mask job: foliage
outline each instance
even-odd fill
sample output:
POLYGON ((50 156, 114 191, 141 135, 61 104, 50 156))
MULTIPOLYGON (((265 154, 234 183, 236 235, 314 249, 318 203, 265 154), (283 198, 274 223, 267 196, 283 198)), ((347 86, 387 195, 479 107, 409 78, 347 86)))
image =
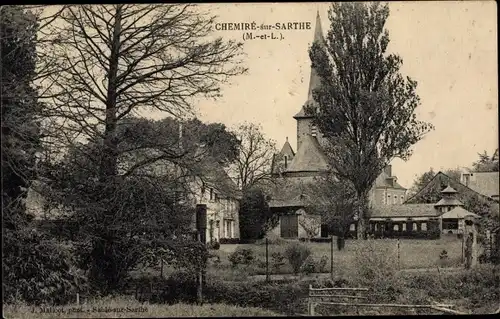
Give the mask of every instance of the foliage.
POLYGON ((285 256, 280 252, 273 252, 271 255, 271 264, 272 268, 275 273, 279 272, 280 268, 285 264, 285 256))
POLYGON ((180 130, 175 120, 152 121, 133 118, 145 110, 158 110, 177 118, 192 114, 192 101, 199 96, 218 98, 220 86, 231 77, 246 72, 240 65, 241 44, 210 37, 215 18, 190 5, 168 4, 130 5, 116 4, 112 5, 93 5, 65 6, 55 23, 48 25, 45 31, 46 54, 52 59, 40 61, 40 66, 51 71, 40 84, 43 102, 43 134, 51 138, 44 139, 46 148, 42 158, 44 177, 49 190, 45 195, 51 203, 71 213, 69 219, 81 225, 77 234, 79 262, 88 268, 92 284, 98 289, 109 292, 116 288, 130 269, 146 261, 155 263, 160 255, 176 263, 203 267, 207 247, 199 247, 189 237, 192 209, 186 205, 188 178, 201 174, 200 156, 222 163, 230 162, 236 154, 237 142, 235 136, 226 132, 223 124, 203 125, 195 120, 185 122, 189 132, 179 141, 180 130), (179 248, 189 248, 189 254, 180 253, 179 248), (218 139, 225 140, 224 146, 216 143, 218 139))
POLYGON ((314 273, 317 267, 313 256, 311 255, 309 255, 305 261, 303 263, 300 268, 300 272, 307 275, 310 274, 314 273))
POLYGON ((278 220, 276 216, 273 215, 266 200, 263 190, 259 188, 252 188, 247 190, 243 193, 243 197, 240 203, 239 217, 240 233, 240 237, 243 239, 262 239, 268 230, 276 226, 278 220))
POLYGON ((309 53, 313 68, 321 80, 321 86, 313 92, 314 102, 307 107, 307 113, 313 115, 315 123, 324 136, 326 154, 333 172, 339 180, 350 181, 360 202, 358 209, 359 221, 358 234, 364 236, 365 222, 364 210, 367 206, 368 192, 384 167, 395 157, 405 160, 411 156, 411 147, 421 139, 433 127, 429 124, 418 120, 415 111, 420 102, 416 90, 417 84, 413 79, 403 77, 400 72, 402 60, 399 56, 385 53, 390 40, 384 26, 389 14, 388 6, 377 3, 333 3, 329 13, 331 27, 327 34, 326 43, 314 42, 309 53))
POLYGON ((214 241, 210 243, 210 248, 216 250, 220 249, 220 243, 216 241, 214 241))
POLYGON ((294 273, 297 274, 300 272, 302 266, 308 257, 312 255, 312 251, 305 245, 297 242, 293 242, 287 246, 284 252, 285 257, 287 258, 289 263, 292 267, 294 273))
POLYGON ((1 118, 2 128, 1 151, 2 161, 2 207, 3 229, 19 229, 25 227, 27 223, 33 216, 28 216, 26 212, 25 201, 31 182, 36 176, 35 171, 36 153, 39 149, 38 115, 40 107, 35 89, 32 82, 35 76, 36 50, 36 34, 37 22, 34 16, 19 6, 3 6, 0 18, 1 68, 2 72, 1 81, 1 104, 2 114, 1 118))
POLYGON ((305 199, 308 206, 308 210, 322 216, 321 223, 327 225, 328 229, 328 233, 336 236, 343 237, 349 232, 349 227, 354 220, 355 214, 357 210, 357 202, 354 190, 350 183, 343 181, 339 181, 333 174, 315 178, 315 183, 311 183, 305 190, 305 199))
POLYGON ((24 301, 31 304, 39 304, 43 303, 54 304, 62 304, 72 300, 77 292, 86 292, 86 282, 83 275, 74 265, 73 254, 70 248, 51 239, 33 229, 27 228, 16 232, 8 230, 3 234, 4 244, 2 264, 4 273, 3 284, 3 293, 4 299, 7 303, 15 301, 24 301))
POLYGON ((485 150, 482 154, 478 154, 479 158, 477 162, 472 163, 473 171, 478 172, 497 172, 500 170, 499 163, 499 152, 498 147, 490 157, 485 150))
MULTIPOLYGON (((377 297, 383 298, 394 289, 391 287, 395 279, 396 272, 395 253, 387 248, 381 249, 377 245, 375 240, 368 239, 366 245, 358 247, 354 253, 354 262, 353 266, 354 276, 359 285, 363 287, 376 287, 377 291, 381 295, 377 297)), ((392 292, 390 297, 393 298, 392 292)), ((386 302, 393 300, 385 300, 386 302)))
POLYGON ((248 265, 253 262, 254 258, 254 253, 252 249, 247 249, 238 247, 228 258, 234 268, 238 265, 248 265))

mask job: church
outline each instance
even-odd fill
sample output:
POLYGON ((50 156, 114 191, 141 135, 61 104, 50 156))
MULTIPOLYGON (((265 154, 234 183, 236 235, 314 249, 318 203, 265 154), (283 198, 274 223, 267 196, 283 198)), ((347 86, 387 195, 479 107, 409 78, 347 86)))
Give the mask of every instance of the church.
MULTIPOLYGON (((313 117, 306 114, 305 106, 313 106, 317 104, 313 98, 313 92, 320 84, 320 79, 315 69, 311 68, 307 99, 298 112, 294 117, 297 127, 297 139, 296 152, 287 138, 280 152, 273 157, 272 174, 277 179, 282 179, 288 186, 282 188, 272 196, 269 204, 272 211, 280 215, 278 226, 270 231, 275 235, 284 238, 327 237, 326 225, 322 225, 320 217, 307 213, 303 189, 310 183, 314 182, 315 178, 327 173, 329 169, 327 159, 322 149, 323 137, 313 122, 313 117)), ((370 193, 370 201, 372 206, 401 204, 405 201, 406 189, 397 183, 397 178, 393 176, 390 164, 377 179, 370 193)), ((313 42, 324 43, 320 16, 318 11, 316 18, 313 42)), ((351 226, 351 231, 357 231, 354 222, 351 226)))

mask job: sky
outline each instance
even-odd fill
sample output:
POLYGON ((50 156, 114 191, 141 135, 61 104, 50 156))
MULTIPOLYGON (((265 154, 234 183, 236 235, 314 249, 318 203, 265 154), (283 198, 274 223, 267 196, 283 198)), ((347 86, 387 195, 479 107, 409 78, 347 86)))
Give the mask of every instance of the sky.
MULTIPOLYGON (((393 2, 389 3, 390 15, 386 24, 390 37, 389 52, 400 54, 404 63, 400 72, 418 82, 417 92, 422 100, 417 112, 419 119, 432 123, 436 128, 413 147, 413 156, 405 162, 396 158, 392 163, 392 171, 402 185, 409 188, 416 176, 432 168, 436 171, 449 168, 468 167, 478 158, 477 153, 487 150, 490 155, 498 145, 498 104, 496 3, 488 1, 444 2, 393 2)), ((221 122, 231 127, 246 121, 260 123, 266 136, 275 140, 279 149, 287 137, 296 151, 296 122, 293 118, 306 100, 310 73, 310 62, 307 51, 312 42, 316 15, 319 10, 324 34, 329 26, 328 13, 329 3, 311 3, 210 4, 210 10, 218 16, 218 21, 227 23, 244 22, 262 24, 274 24, 280 22, 311 22, 311 30, 291 30, 281 31, 284 40, 259 40, 244 41, 245 65, 249 69, 248 73, 231 79, 231 83, 222 87, 222 96, 218 101, 200 100, 196 106, 200 119, 209 122, 221 122)), ((214 36, 242 41, 244 31, 218 31, 214 36)))
MULTIPOLYGON (((417 92, 422 104, 416 109, 419 119, 432 123, 436 128, 413 147, 413 155, 407 162, 394 159, 392 171, 402 186, 410 188, 415 178, 432 167, 436 171, 449 168, 468 167, 478 158, 477 153, 487 150, 490 155, 498 145, 498 80, 496 3, 492 1, 420 1, 389 2, 390 15, 386 24, 390 39, 388 53, 398 53, 403 60, 402 73, 418 82, 417 92)), ((244 41, 244 31, 216 31, 212 36, 230 40, 242 41, 245 54, 244 65, 249 69, 247 74, 231 78, 230 82, 222 86, 222 97, 217 100, 197 99, 194 106, 200 119, 205 122, 221 122, 232 128, 246 121, 260 124, 266 137, 275 140, 280 150, 287 137, 296 152, 296 121, 292 118, 306 101, 310 71, 308 49, 312 43, 317 11, 319 13, 324 34, 329 29, 328 10, 330 2, 309 3, 250 3, 202 4, 203 9, 217 15, 219 23, 243 23, 270 24, 294 22, 310 22, 311 30, 281 30, 279 36, 282 40, 261 39, 244 41)), ((149 113, 147 117, 160 118, 165 114, 149 113)))

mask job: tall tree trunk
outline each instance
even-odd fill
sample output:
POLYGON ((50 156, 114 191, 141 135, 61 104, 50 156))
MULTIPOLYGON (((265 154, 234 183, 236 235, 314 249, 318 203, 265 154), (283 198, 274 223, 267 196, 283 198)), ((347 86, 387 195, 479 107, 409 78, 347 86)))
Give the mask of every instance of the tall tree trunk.
POLYGON ((357 239, 366 239, 366 218, 365 214, 367 205, 368 204, 368 200, 366 192, 362 192, 358 191, 357 194, 358 197, 357 214, 358 219, 357 224, 357 239))
POLYGON ((116 6, 116 13, 113 34, 113 39, 111 49, 111 53, 109 61, 108 88, 107 92, 105 125, 104 140, 104 147, 102 157, 100 176, 102 181, 106 180, 108 177, 117 175, 117 143, 115 135, 117 124, 117 109, 116 105, 117 95, 117 78, 119 57, 121 24, 122 12, 122 4, 116 6))

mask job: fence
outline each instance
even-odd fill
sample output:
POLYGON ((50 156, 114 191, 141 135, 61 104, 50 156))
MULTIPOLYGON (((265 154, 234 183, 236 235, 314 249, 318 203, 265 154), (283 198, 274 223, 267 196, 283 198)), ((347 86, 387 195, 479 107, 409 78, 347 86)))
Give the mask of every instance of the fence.
POLYGON ((315 309, 317 305, 331 305, 351 307, 355 307, 359 314, 359 307, 380 308, 395 308, 418 309, 426 309, 438 311, 443 313, 459 315, 468 314, 463 312, 452 309, 453 305, 445 304, 433 304, 421 305, 382 303, 384 304, 368 303, 368 297, 364 296, 363 294, 371 290, 367 288, 313 288, 311 284, 309 287, 308 300, 308 316, 317 316, 315 309), (364 300, 366 302, 360 302, 360 300, 364 300))

